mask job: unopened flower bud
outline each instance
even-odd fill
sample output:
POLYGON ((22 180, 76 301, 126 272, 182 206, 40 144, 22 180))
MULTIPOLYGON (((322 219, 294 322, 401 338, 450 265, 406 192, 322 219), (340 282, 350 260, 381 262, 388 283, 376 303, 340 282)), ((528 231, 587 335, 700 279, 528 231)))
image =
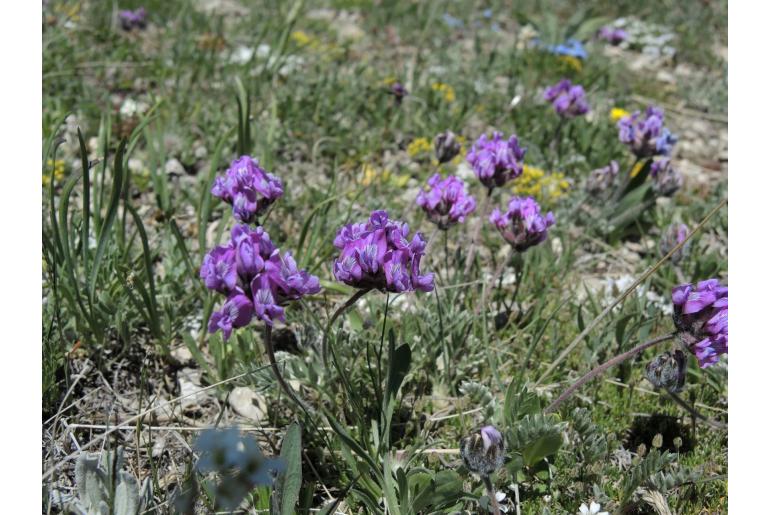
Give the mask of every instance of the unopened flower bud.
POLYGON ((469 470, 484 476, 491 474, 503 465, 505 454, 505 445, 503 435, 493 426, 489 425, 482 428, 478 431, 462 439, 460 443, 460 449, 462 458, 465 465, 469 470))
POLYGON ((669 197, 673 196, 675 192, 681 188, 683 181, 682 175, 677 170, 673 168, 669 159, 665 158, 654 162, 651 167, 652 187, 653 190, 658 196, 669 197))
POLYGON ((681 391, 684 385, 686 368, 686 361, 684 353, 679 350, 672 352, 667 352, 658 356, 647 365, 646 372, 646 376, 649 382, 656 388, 663 388, 675 392, 681 391))
MULTIPOLYGON (((666 229, 661 238, 660 243, 660 247, 661 257, 666 255, 678 244, 685 240, 689 232, 689 228, 684 224, 672 224, 666 229)), ((676 265, 684 259, 689 254, 689 241, 671 256, 671 262, 676 265)))
POLYGON ((445 163, 450 161, 460 153, 461 145, 456 136, 453 132, 448 130, 436 136, 434 140, 434 148, 436 157, 439 163, 445 163))

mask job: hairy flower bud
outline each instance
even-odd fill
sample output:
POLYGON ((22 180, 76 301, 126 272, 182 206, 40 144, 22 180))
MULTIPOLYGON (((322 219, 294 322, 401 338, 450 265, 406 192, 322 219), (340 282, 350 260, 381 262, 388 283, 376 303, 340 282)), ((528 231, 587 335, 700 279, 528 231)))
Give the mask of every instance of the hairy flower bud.
POLYGON ((673 168, 669 159, 661 159, 652 164, 650 174, 652 178, 652 188, 655 193, 660 196, 669 197, 673 196, 675 192, 681 188, 683 181, 682 175, 677 170, 673 168))
POLYGON ((461 456, 465 465, 470 471, 486 476, 492 473, 498 469, 503 465, 505 456, 505 444, 503 436, 494 426, 488 425, 462 439, 460 443, 460 448, 461 456))
POLYGON ((588 194, 595 197, 599 196, 610 188, 613 184, 619 172, 619 166, 617 162, 613 160, 605 167, 593 170, 587 178, 585 189, 588 194))
POLYGON ((436 157, 439 163, 445 163, 450 161, 460 153, 461 145, 456 136, 452 131, 448 130, 436 136, 434 140, 434 148, 436 157))
MULTIPOLYGON (((666 255, 678 244, 685 240, 689 232, 689 228, 684 224, 672 224, 666 229, 661 238, 660 243, 660 249, 661 257, 666 255)), ((671 262, 676 265, 689 255, 689 241, 677 251, 671 257, 671 262)))
POLYGON ((678 350, 672 352, 667 352, 656 357, 646 366, 646 376, 649 382, 656 388, 663 388, 675 392, 679 392, 684 385, 686 372, 686 357, 682 351, 678 350))

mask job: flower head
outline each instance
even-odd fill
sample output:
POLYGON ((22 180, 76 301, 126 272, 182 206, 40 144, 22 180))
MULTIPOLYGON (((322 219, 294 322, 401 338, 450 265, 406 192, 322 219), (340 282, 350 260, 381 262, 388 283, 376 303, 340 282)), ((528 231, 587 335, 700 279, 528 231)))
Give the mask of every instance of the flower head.
POLYGON ((471 471, 481 475, 486 476, 494 472, 503 465, 505 456, 505 443, 502 435, 494 426, 488 425, 462 439, 460 443, 460 450, 461 456, 466 467, 471 471))
POLYGON ((673 196, 676 191, 681 188, 683 181, 682 175, 671 165, 670 159, 665 158, 656 161, 652 164, 650 174, 652 178, 652 188, 655 193, 660 196, 669 197, 673 196))
POLYGON ((706 368, 717 362, 721 354, 726 354, 728 350, 728 288, 721 285, 717 278, 699 282, 697 285, 685 284, 674 287, 672 291, 672 299, 674 306, 673 320, 678 331, 680 341, 684 348, 694 354, 698 360, 701 368, 706 368))
POLYGON ((582 86, 578 85, 573 85, 569 79, 563 79, 557 84, 546 89, 544 93, 544 99, 552 104, 555 110, 558 115, 566 118, 570 118, 582 115, 588 112, 590 109, 585 96, 585 92, 582 86))
POLYGON ((494 131, 492 139, 487 138, 486 134, 482 135, 473 146, 467 156, 468 162, 481 182, 488 188, 499 187, 522 174, 522 162, 527 149, 519 147, 518 138, 513 134, 508 140, 504 140, 502 134, 494 131))
POLYGON ((609 515, 609 513, 605 511, 601 511, 601 504, 592 501, 588 507, 584 502, 579 508, 579 515, 609 515))
POLYGON ((539 45, 545 50, 555 55, 562 56, 568 56, 580 59, 587 59, 587 53, 583 45, 579 40, 573 39, 567 39, 564 43, 556 45, 550 45, 539 42, 539 45))
POLYGON ((436 136, 433 143, 436 157, 439 163, 445 163, 450 161, 456 157, 460 153, 462 146, 456 135, 451 131, 448 130, 436 136))
POLYGON ((118 16, 123 30, 130 31, 133 29, 144 29, 146 26, 146 11, 144 7, 141 7, 133 11, 129 10, 123 10, 119 11, 118 16))
MULTIPOLYGON (((684 224, 672 224, 666 229, 661 238, 660 243, 660 252, 662 256, 666 255, 678 244, 685 240, 689 232, 688 226, 684 224)), ((685 258, 689 252, 689 242, 688 242, 671 256, 671 260, 673 264, 677 264, 685 258)))
POLYGON ((638 110, 629 116, 620 119, 617 124, 619 131, 619 138, 621 142, 627 145, 638 158, 644 158, 659 155, 669 155, 677 139, 664 125, 664 115, 662 110, 653 106, 649 106, 643 116, 638 110))
POLYGON ((610 164, 602 168, 596 169, 591 172, 586 182, 586 192, 590 195, 595 196, 599 196, 609 189, 613 184, 619 172, 619 166, 617 162, 613 160, 610 164))
POLYGON ((522 252, 533 246, 537 245, 546 239, 548 230, 555 222, 553 212, 548 212, 544 217, 540 213, 540 205, 531 197, 522 198, 514 196, 510 199, 507 211, 503 213, 496 207, 489 219, 495 226, 506 241, 512 245, 515 251, 522 252))
POLYGON ((262 227, 252 228, 246 225, 236 225, 231 232, 231 238, 227 245, 216 247, 205 256, 199 273, 207 287, 227 296, 227 300, 221 310, 213 314, 209 322, 209 331, 214 332, 221 329, 226 340, 234 329, 247 325, 255 315, 269 325, 273 325, 274 320, 284 320, 283 306, 306 295, 317 293, 320 289, 319 279, 298 268, 290 252, 281 254, 262 227))
POLYGON ((686 374, 686 362, 685 355, 679 350, 672 352, 667 352, 658 356, 646 366, 646 376, 649 382, 656 388, 663 388, 675 392, 679 392, 683 388, 686 374))
POLYGON ((211 191, 212 195, 219 198, 232 205, 233 214, 236 219, 245 223, 253 223, 259 215, 263 214, 275 200, 283 195, 283 186, 280 180, 260 167, 257 159, 247 156, 242 156, 231 163, 224 176, 217 176, 211 191))
POLYGON ((466 216, 475 211, 476 205, 474 198, 467 193, 466 184, 460 179, 454 176, 450 176, 442 180, 440 174, 435 174, 428 181, 429 191, 419 191, 416 201, 417 205, 423 208, 431 222, 437 225, 440 229, 445 230, 457 223, 463 223, 466 216))
POLYGON ((624 41, 628 38, 628 33, 624 30, 620 28, 616 28, 609 26, 603 26, 598 32, 598 37, 603 40, 613 45, 618 45, 624 41))
POLYGON ((333 244, 341 251, 333 266, 333 273, 336 279, 346 284, 359 288, 369 288, 398 293, 417 290, 433 291, 433 274, 420 274, 419 266, 426 244, 421 234, 417 232, 412 240, 408 240, 409 229, 407 224, 394 220, 389 220, 387 211, 373 211, 367 223, 348 224, 338 231, 333 244))
POLYGON ((399 82, 393 82, 390 87, 389 93, 394 95, 397 105, 400 105, 404 97, 410 94, 403 84, 399 82))

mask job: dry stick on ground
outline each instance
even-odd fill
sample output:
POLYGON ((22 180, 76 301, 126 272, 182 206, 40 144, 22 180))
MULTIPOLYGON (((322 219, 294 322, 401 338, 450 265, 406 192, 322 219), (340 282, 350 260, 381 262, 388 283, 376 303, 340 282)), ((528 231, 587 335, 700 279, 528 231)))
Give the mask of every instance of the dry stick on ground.
POLYGON ((625 291, 599 314, 559 355, 549 366, 543 374, 536 380, 535 386, 542 384, 543 381, 567 356, 599 323, 608 314, 627 297, 645 280, 662 266, 669 258, 686 244, 694 235, 698 233, 713 215, 727 203, 726 197, 706 215, 703 219, 684 239, 675 246, 662 258, 643 274, 625 291))
POLYGON ((632 349, 621 354, 594 368, 575 382, 568 388, 543 411, 549 413, 555 410, 559 405, 573 394, 577 390, 592 379, 601 374, 609 368, 622 362, 629 358, 658 343, 669 340, 675 337, 677 333, 671 333, 655 338, 637 346, 632 349))

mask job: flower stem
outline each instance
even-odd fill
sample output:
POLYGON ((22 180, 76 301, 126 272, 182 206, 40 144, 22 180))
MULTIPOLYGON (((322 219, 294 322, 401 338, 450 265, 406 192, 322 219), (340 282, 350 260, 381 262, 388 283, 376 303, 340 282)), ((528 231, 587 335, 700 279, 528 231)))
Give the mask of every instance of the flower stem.
POLYGON ((322 345, 322 355, 324 366, 328 367, 328 356, 329 334, 334 323, 344 312, 352 306, 362 297, 369 292, 371 288, 361 289, 357 291, 341 306, 337 309, 328 322, 323 336, 322 345))
POLYGON ((500 515, 500 509, 496 497, 496 493, 489 476, 485 474, 481 476, 482 481, 486 489, 487 494, 490 500, 491 505, 494 515, 500 515))
POLYGON ((727 425, 721 422, 709 418, 699 412, 692 406, 691 406, 674 392, 670 390, 666 390, 666 391, 672 399, 690 414, 695 417, 703 421, 707 424, 717 429, 727 430, 727 425))
POLYGON ((464 275, 467 278, 473 265, 475 255, 475 251, 477 243, 484 220, 488 217, 488 212, 493 189, 488 187, 487 194, 484 198, 483 203, 479 211, 481 218, 476 225, 473 235, 471 239, 466 260, 464 275))
POLYGON ((284 379, 278 367, 272 342, 272 327, 265 323, 265 329, 264 340, 265 348, 270 364, 272 370, 280 386, 293 401, 309 415, 308 409, 304 402, 298 398, 293 390, 284 379))
POLYGON ((586 383, 604 372, 611 367, 618 364, 650 347, 673 338, 677 333, 670 333, 640 344, 632 349, 621 354, 594 368, 575 382, 568 388, 543 411, 548 414, 553 411, 576 391, 586 383))
POLYGON ((633 178, 631 175, 633 171, 637 165, 642 159, 637 157, 634 161, 630 169, 625 175, 612 196, 610 205, 614 205, 622 198, 623 194, 633 178))

